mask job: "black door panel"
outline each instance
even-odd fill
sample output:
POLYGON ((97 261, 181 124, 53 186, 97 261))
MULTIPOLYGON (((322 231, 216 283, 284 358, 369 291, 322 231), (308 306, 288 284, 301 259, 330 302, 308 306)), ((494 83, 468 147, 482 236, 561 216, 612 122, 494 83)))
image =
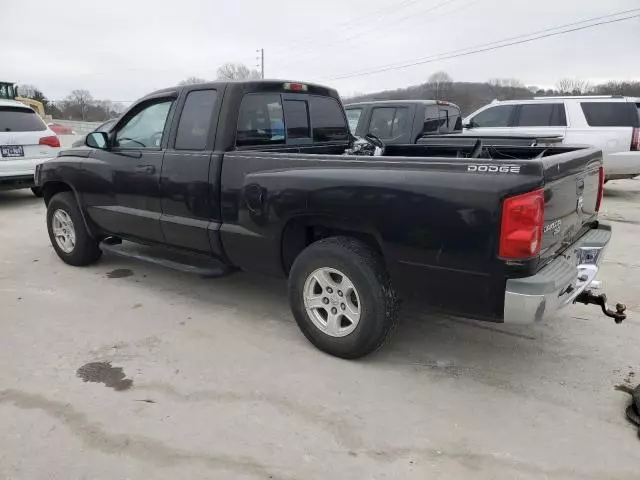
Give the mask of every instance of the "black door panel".
POLYGON ((208 234, 207 230, 210 222, 216 219, 218 208, 213 208, 211 192, 209 181, 209 171, 211 160, 211 153, 181 152, 172 151, 165 154, 161 183, 162 197, 161 204, 163 214, 161 220, 162 229, 167 243, 172 245, 209 253, 210 249, 208 234))
POLYGON ((159 182, 163 156, 162 151, 140 152, 140 159, 113 151, 95 150, 92 156, 92 161, 85 164, 87 171, 96 181, 86 182, 86 190, 83 194, 89 214, 101 230, 115 235, 130 236, 158 242, 163 240, 159 223, 161 211, 159 182))
POLYGON ((87 207, 88 214, 103 233, 136 238, 144 241, 163 242, 164 238, 160 226, 161 207, 160 186, 160 178, 164 154, 162 147, 166 143, 167 129, 173 112, 174 98, 154 98, 142 102, 131 109, 117 124, 112 133, 108 150, 93 149, 91 155, 83 165, 83 173, 86 177, 82 194, 87 207))

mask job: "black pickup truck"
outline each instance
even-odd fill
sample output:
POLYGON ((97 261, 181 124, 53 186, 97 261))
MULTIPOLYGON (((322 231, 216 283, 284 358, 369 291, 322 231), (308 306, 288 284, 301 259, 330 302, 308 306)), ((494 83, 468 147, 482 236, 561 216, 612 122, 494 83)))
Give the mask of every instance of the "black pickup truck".
POLYGON ((622 305, 617 312, 608 311, 603 299, 585 289, 594 279, 612 230, 597 219, 602 193, 602 153, 595 149, 563 146, 550 148, 509 146, 387 145, 382 156, 352 156, 354 142, 337 91, 316 85, 271 80, 177 86, 150 94, 135 103, 109 131, 88 134, 85 147, 68 149, 36 169, 36 183, 43 190, 50 241, 62 261, 75 266, 87 265, 98 260, 105 245, 123 240, 184 252, 207 261, 214 258, 229 271, 238 269, 288 278, 290 307, 303 333, 315 346, 338 357, 353 358, 365 355, 381 345, 398 318, 399 292, 418 290, 426 306, 458 315, 498 322, 522 324, 543 319, 571 302, 597 303, 618 321, 624 317, 622 305))

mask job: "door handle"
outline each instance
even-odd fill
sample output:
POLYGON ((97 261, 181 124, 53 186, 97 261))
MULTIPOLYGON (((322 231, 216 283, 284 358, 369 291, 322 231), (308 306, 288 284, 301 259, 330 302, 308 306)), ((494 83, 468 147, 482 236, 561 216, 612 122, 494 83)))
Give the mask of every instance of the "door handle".
POLYGON ((135 171, 137 173, 146 173, 151 174, 155 173, 155 166, 151 165, 140 165, 136 166, 135 171))

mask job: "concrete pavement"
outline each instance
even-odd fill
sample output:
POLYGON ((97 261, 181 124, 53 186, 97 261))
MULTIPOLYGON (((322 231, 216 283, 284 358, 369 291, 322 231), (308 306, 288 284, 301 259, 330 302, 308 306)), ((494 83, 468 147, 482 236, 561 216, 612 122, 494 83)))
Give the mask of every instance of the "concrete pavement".
POLYGON ((75 269, 60 262, 48 242, 42 202, 26 191, 0 193, 0 479, 305 479, 640 479, 640 438, 623 416, 630 397, 613 387, 640 381, 640 180, 608 184, 602 215, 614 221, 614 236, 599 278, 612 299, 628 303, 630 319, 618 327, 592 307, 576 306, 565 310, 556 320, 528 327, 514 327, 427 315, 414 307, 404 311, 401 325, 381 351, 360 361, 342 361, 315 350, 299 332, 287 307, 285 282, 242 274, 211 280, 107 255, 95 266, 75 269), (103 384, 83 381, 75 372, 91 362, 111 362, 133 384, 118 391, 103 384))

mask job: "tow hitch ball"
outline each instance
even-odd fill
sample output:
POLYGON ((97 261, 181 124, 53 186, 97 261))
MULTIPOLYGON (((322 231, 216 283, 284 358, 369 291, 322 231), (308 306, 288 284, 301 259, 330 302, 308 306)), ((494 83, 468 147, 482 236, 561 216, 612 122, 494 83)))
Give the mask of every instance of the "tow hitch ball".
POLYGON ((606 316, 613 318, 616 324, 619 324, 626 319, 626 305, 619 303, 616 304, 616 310, 614 311, 608 308, 607 303, 607 297, 605 293, 596 295, 590 290, 585 290, 578 295, 574 301, 574 303, 582 303, 588 305, 590 304, 599 305, 606 316))

